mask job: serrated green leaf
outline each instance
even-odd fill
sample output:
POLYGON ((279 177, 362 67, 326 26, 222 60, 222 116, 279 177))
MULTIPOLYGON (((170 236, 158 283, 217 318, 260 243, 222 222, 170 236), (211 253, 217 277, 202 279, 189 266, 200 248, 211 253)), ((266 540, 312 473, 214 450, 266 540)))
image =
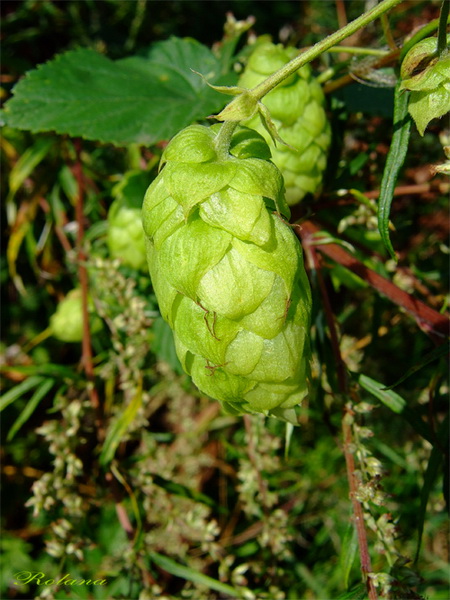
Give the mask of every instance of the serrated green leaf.
POLYGON ((108 431, 106 437, 99 459, 100 464, 104 467, 108 465, 114 457, 116 450, 128 428, 134 419, 138 410, 142 403, 142 388, 140 387, 135 393, 133 398, 126 408, 117 419, 113 422, 108 431))
POLYGON ((150 552, 149 557, 154 563, 164 570, 173 575, 200 585, 204 586, 235 599, 244 598, 243 594, 237 589, 229 585, 218 581, 206 575, 187 566, 182 565, 167 557, 155 552, 150 552))
POLYGON ((35 391, 23 410, 15 421, 8 433, 7 437, 7 441, 11 441, 19 430, 31 416, 41 401, 44 399, 55 383, 55 379, 45 379, 35 391))
POLYGON ((395 89, 394 110, 394 130, 391 144, 383 174, 380 190, 380 195, 378 203, 378 226, 381 237, 387 249, 394 260, 397 260, 389 235, 389 218, 394 189, 399 171, 405 159, 407 151, 410 131, 411 120, 408 114, 408 105, 409 93, 400 90, 401 84, 402 83, 398 82, 395 89))
POLYGON ((8 126, 35 132, 52 130, 57 132, 118 145, 126 145, 131 143, 152 144, 171 137, 178 131, 195 120, 206 116, 222 107, 224 103, 223 97, 209 87, 191 69, 198 69, 211 81, 216 82, 220 77, 220 63, 208 49, 196 41, 174 38, 156 45, 147 58, 137 57, 114 61, 91 50, 83 48, 57 55, 54 59, 30 72, 15 86, 13 98, 8 101, 3 112, 3 119, 8 126))
POLYGON ((39 376, 32 376, 17 385, 3 395, 0 401, 0 412, 5 409, 8 405, 12 403, 18 399, 34 387, 36 387, 42 382, 43 378, 39 376))

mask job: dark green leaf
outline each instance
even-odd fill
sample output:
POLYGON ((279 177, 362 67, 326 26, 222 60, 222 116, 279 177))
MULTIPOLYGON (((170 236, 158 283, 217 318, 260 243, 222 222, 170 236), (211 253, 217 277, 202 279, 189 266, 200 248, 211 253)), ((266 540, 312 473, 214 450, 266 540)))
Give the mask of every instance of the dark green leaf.
POLYGON ((378 226, 381 237, 392 258, 397 259, 389 236, 389 218, 391 205, 395 186, 399 171, 405 159, 407 151, 410 131, 411 121, 408 111, 408 107, 409 93, 400 90, 401 82, 399 81, 396 86, 395 90, 394 105, 394 129, 391 144, 382 178, 378 208, 378 226))
POLYGON ((224 97, 210 88, 192 69, 202 72, 209 82, 217 82, 220 77, 220 63, 208 49, 194 40, 174 38, 157 44, 147 57, 133 57, 115 62, 89 49, 79 49, 59 55, 49 62, 28 73, 15 87, 13 98, 7 102, 3 115, 4 121, 10 126, 35 132, 54 130, 58 133, 122 145, 131 143, 150 144, 170 138, 178 131, 197 119, 204 118, 224 105, 224 97))

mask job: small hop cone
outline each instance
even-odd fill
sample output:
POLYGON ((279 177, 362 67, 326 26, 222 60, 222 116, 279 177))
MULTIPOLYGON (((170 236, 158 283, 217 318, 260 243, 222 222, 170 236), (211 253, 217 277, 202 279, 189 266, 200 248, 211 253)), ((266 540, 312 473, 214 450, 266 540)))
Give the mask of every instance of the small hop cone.
MULTIPOLYGON (((273 161, 283 174, 286 190, 286 198, 289 205, 297 204, 308 193, 314 194, 319 191, 327 161, 328 150, 331 142, 331 129, 325 111, 325 100, 320 84, 312 77, 310 68, 307 64, 281 83, 264 97, 262 102, 268 109, 280 137, 287 145, 279 144, 275 147, 268 132, 257 115, 243 124, 261 133, 270 145, 273 161)), ((265 42, 257 44, 237 85, 248 89, 253 88, 296 56, 297 52, 295 48, 284 48, 280 45, 265 42)))
POLYGON ((110 256, 114 259, 120 259, 122 264, 137 270, 146 271, 147 267, 144 232, 142 226, 141 208, 142 204, 142 196, 148 185, 149 177, 146 172, 132 171, 125 175, 124 179, 114 188, 113 193, 116 197, 108 212, 108 221, 107 242, 110 256))
POLYGON ((262 412, 293 421, 294 409, 306 395, 309 369, 309 330, 311 303, 310 288, 303 265, 301 249, 291 229, 279 215, 290 213, 283 196, 283 181, 279 170, 268 160, 270 152, 263 138, 252 130, 240 128, 234 133, 228 157, 219 159, 215 145, 217 128, 192 125, 175 136, 164 151, 161 172, 148 189, 143 203, 143 222, 147 243, 147 257, 153 285, 163 317, 173 330, 177 353, 183 367, 201 391, 220 401, 226 410, 233 414, 262 412))
MULTIPOLYGON (((64 342, 81 342, 83 338, 83 319, 81 290, 77 288, 70 291, 58 305, 56 312, 50 317, 50 327, 52 335, 57 339, 64 342)), ((93 314, 94 306, 92 300, 89 300, 90 322, 90 326, 91 332, 96 333, 103 327, 101 321, 97 315, 93 314)))

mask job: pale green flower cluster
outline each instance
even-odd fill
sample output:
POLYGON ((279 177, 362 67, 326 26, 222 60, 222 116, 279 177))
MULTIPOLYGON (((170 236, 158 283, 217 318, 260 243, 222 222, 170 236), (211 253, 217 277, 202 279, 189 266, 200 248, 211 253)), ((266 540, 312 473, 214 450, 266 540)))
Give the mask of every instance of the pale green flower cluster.
POLYGON ((233 137, 229 154, 224 158, 217 157, 215 129, 193 124, 175 136, 164 151, 161 163, 163 169, 148 189, 143 206, 143 224, 147 239, 147 253, 151 277, 162 315, 173 329, 177 353, 184 368, 201 391, 218 400, 230 413, 260 412, 287 418, 306 395, 309 357, 308 336, 311 304, 310 289, 303 264, 301 248, 292 231, 281 215, 290 213, 283 196, 283 181, 280 172, 269 160, 269 149, 261 136, 249 129, 239 128, 233 137))
MULTIPOLYGON (((289 205, 297 204, 308 193, 315 194, 320 188, 327 161, 327 155, 331 140, 331 130, 325 111, 324 95, 320 85, 312 76, 310 66, 306 65, 281 83, 264 97, 262 102, 267 108, 282 140, 289 146, 277 142, 276 148, 270 135, 261 122, 258 114, 243 124, 254 129, 263 135, 270 145, 273 161, 283 174, 286 190, 286 198, 289 205)), ((298 54, 297 49, 266 43, 257 43, 239 80, 239 86, 250 89, 262 82, 270 75, 282 67, 298 54)))

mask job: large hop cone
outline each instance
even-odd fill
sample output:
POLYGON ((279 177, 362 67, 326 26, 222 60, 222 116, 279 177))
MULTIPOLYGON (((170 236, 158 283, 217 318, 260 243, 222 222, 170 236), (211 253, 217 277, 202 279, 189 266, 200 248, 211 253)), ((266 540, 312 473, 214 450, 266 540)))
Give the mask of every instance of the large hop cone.
MULTIPOLYGON (((272 160, 281 171, 285 181, 287 202, 291 205, 296 204, 308 193, 314 194, 319 190, 327 161, 327 155, 331 140, 331 130, 324 108, 324 97, 320 84, 312 77, 310 66, 306 65, 280 84, 263 98, 263 103, 269 110, 274 123, 282 140, 292 148, 279 143, 275 148, 269 134, 262 124, 258 114, 244 124, 260 132, 270 144, 272 155, 272 160)), ((297 50, 270 43, 257 44, 239 81, 239 86, 249 89, 254 87, 283 66, 298 54, 297 50)))
POLYGON ((162 315, 173 329, 177 353, 184 368, 201 391, 218 400, 230 413, 260 412, 292 420, 293 408, 306 396, 309 354, 308 337, 311 302, 310 289, 303 265, 301 249, 291 229, 282 219, 280 212, 286 215, 289 211, 283 196, 283 181, 279 170, 268 160, 270 152, 262 137, 252 130, 241 128, 234 134, 229 153, 225 158, 217 155, 215 129, 193 124, 176 135, 165 149, 161 163, 164 167, 147 191, 143 206, 143 224, 147 239, 147 255, 151 277, 162 315))

